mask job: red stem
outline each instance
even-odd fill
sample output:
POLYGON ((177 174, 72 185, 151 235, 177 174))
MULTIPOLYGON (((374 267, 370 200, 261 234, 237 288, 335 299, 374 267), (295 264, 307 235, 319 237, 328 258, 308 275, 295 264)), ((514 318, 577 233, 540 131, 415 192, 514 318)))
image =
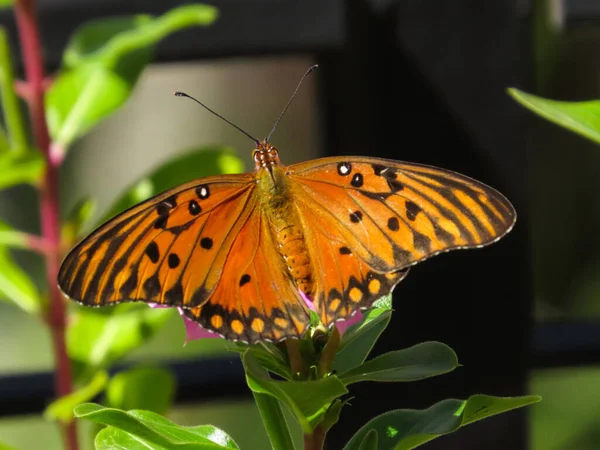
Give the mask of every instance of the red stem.
MULTIPOLYGON (((35 0, 17 0, 14 7, 29 94, 28 103, 31 122, 36 145, 43 153, 47 162, 40 193, 40 213, 43 239, 52 247, 46 254, 46 272, 49 294, 49 310, 46 318, 52 334, 55 357, 55 392, 59 397, 69 394, 72 390, 71 368, 65 344, 66 310, 64 301, 58 289, 56 280, 60 263, 60 218, 58 184, 58 166, 50 156, 50 139, 46 121, 44 103, 45 81, 43 59, 35 6, 35 0)), ((77 450, 78 446, 75 422, 68 424, 61 424, 65 449, 77 450)))
POLYGON ((304 435, 304 450, 323 450, 325 439, 326 434, 320 425, 316 427, 311 435, 304 435))

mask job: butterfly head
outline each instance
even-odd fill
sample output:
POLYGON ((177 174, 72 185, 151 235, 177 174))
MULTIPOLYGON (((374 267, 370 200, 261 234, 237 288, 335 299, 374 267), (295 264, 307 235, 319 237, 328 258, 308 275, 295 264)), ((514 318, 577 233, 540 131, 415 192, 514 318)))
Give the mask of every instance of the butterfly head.
POLYGON ((255 170, 258 171, 262 169, 267 169, 271 174, 274 167, 280 165, 279 153, 276 147, 265 141, 261 141, 263 142, 258 142, 257 147, 253 151, 253 159, 255 163, 255 170))

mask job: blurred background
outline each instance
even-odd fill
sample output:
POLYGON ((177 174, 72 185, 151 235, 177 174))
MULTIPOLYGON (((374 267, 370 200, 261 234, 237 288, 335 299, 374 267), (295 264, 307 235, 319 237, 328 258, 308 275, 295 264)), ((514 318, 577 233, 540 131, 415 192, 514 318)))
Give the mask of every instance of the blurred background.
MULTIPOLYGON (((127 105, 83 139, 70 152, 61 174, 62 205, 67 210, 85 194, 96 197, 100 216, 122 190, 177 153, 205 145, 219 144, 233 147, 251 170, 251 141, 192 102, 171 96, 175 90, 184 90, 257 137, 265 136, 306 68, 317 62, 321 68, 309 77, 271 141, 280 148, 283 162, 289 164, 321 156, 361 154, 432 164, 467 174, 499 189, 514 203, 520 217, 513 232, 498 244, 482 250, 447 254, 415 267, 394 292, 395 315, 375 351, 384 352, 427 340, 440 340, 454 348, 463 367, 448 375, 406 386, 360 384, 351 393, 356 396, 330 434, 329 449, 338 449, 368 418, 392 408, 424 408, 446 397, 465 398, 474 393, 510 396, 528 393, 543 395, 542 403, 485 421, 425 445, 429 449, 600 450, 600 264, 600 202, 600 148, 525 111, 505 93, 510 86, 555 99, 581 100, 599 97, 600 2, 588 0, 451 0, 214 0, 221 16, 211 27, 180 32, 160 43, 154 64, 145 71, 127 105)), ((184 329, 176 314, 156 336, 127 360, 167 363, 177 376, 177 403, 168 417, 181 424, 213 423, 225 430, 245 448, 268 448, 261 421, 245 386, 237 356, 225 352, 222 340, 194 341, 183 348, 184 329)), ((46 330, 33 318, 7 303, 0 303, 0 440, 21 449, 60 449, 58 430, 39 415, 52 396, 52 354, 46 330)), ((160 14, 186 1, 164 0, 153 4, 140 0, 39 0, 39 13, 47 68, 57 70, 67 38, 84 21, 106 16, 140 13, 160 14)), ((35 198, 27 188, 0 192, 0 214, 17 227, 34 231, 37 218, 35 198)), ((29 271, 42 272, 39 260, 18 255, 29 271)), ((16 34, 11 12, 0 13, 0 23, 16 34)))

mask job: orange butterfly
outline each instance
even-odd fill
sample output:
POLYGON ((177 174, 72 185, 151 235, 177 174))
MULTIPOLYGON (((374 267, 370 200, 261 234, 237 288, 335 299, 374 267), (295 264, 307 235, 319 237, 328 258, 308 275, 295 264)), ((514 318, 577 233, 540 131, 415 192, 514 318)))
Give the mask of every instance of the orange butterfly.
POLYGON ((330 325, 372 305, 374 301, 389 293, 406 275, 409 267, 427 258, 452 249, 476 248, 495 242, 511 230, 517 217, 513 207, 501 193, 466 176, 429 166, 368 157, 330 157, 287 166, 281 165, 277 149, 267 141, 257 142, 253 151, 254 173, 213 176, 187 183, 158 195, 114 217, 77 245, 65 258, 58 277, 59 286, 66 296, 86 305, 99 306, 128 301, 142 301, 182 307, 193 320, 228 339, 249 342, 282 340, 303 335, 309 323, 309 310, 300 294, 305 293, 313 302, 323 324, 330 325))

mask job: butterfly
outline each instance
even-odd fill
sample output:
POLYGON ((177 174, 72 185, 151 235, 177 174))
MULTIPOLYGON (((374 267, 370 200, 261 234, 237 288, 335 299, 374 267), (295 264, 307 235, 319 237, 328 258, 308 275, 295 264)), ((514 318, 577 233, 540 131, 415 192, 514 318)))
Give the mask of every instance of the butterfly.
POLYGON ((230 340, 251 343, 301 337, 310 325, 310 312, 303 297, 308 297, 325 327, 350 317, 359 310, 370 308, 376 300, 386 295, 406 276, 410 267, 434 255, 454 249, 477 248, 496 242, 512 229, 517 215, 509 201, 497 191, 464 175, 429 166, 371 157, 329 157, 286 166, 280 162, 278 149, 267 140, 257 141, 253 151, 254 173, 211 176, 178 186, 143 202, 114 217, 85 238, 66 256, 58 275, 59 288, 69 298, 86 305, 99 306, 136 301, 181 307, 190 319, 230 340))

